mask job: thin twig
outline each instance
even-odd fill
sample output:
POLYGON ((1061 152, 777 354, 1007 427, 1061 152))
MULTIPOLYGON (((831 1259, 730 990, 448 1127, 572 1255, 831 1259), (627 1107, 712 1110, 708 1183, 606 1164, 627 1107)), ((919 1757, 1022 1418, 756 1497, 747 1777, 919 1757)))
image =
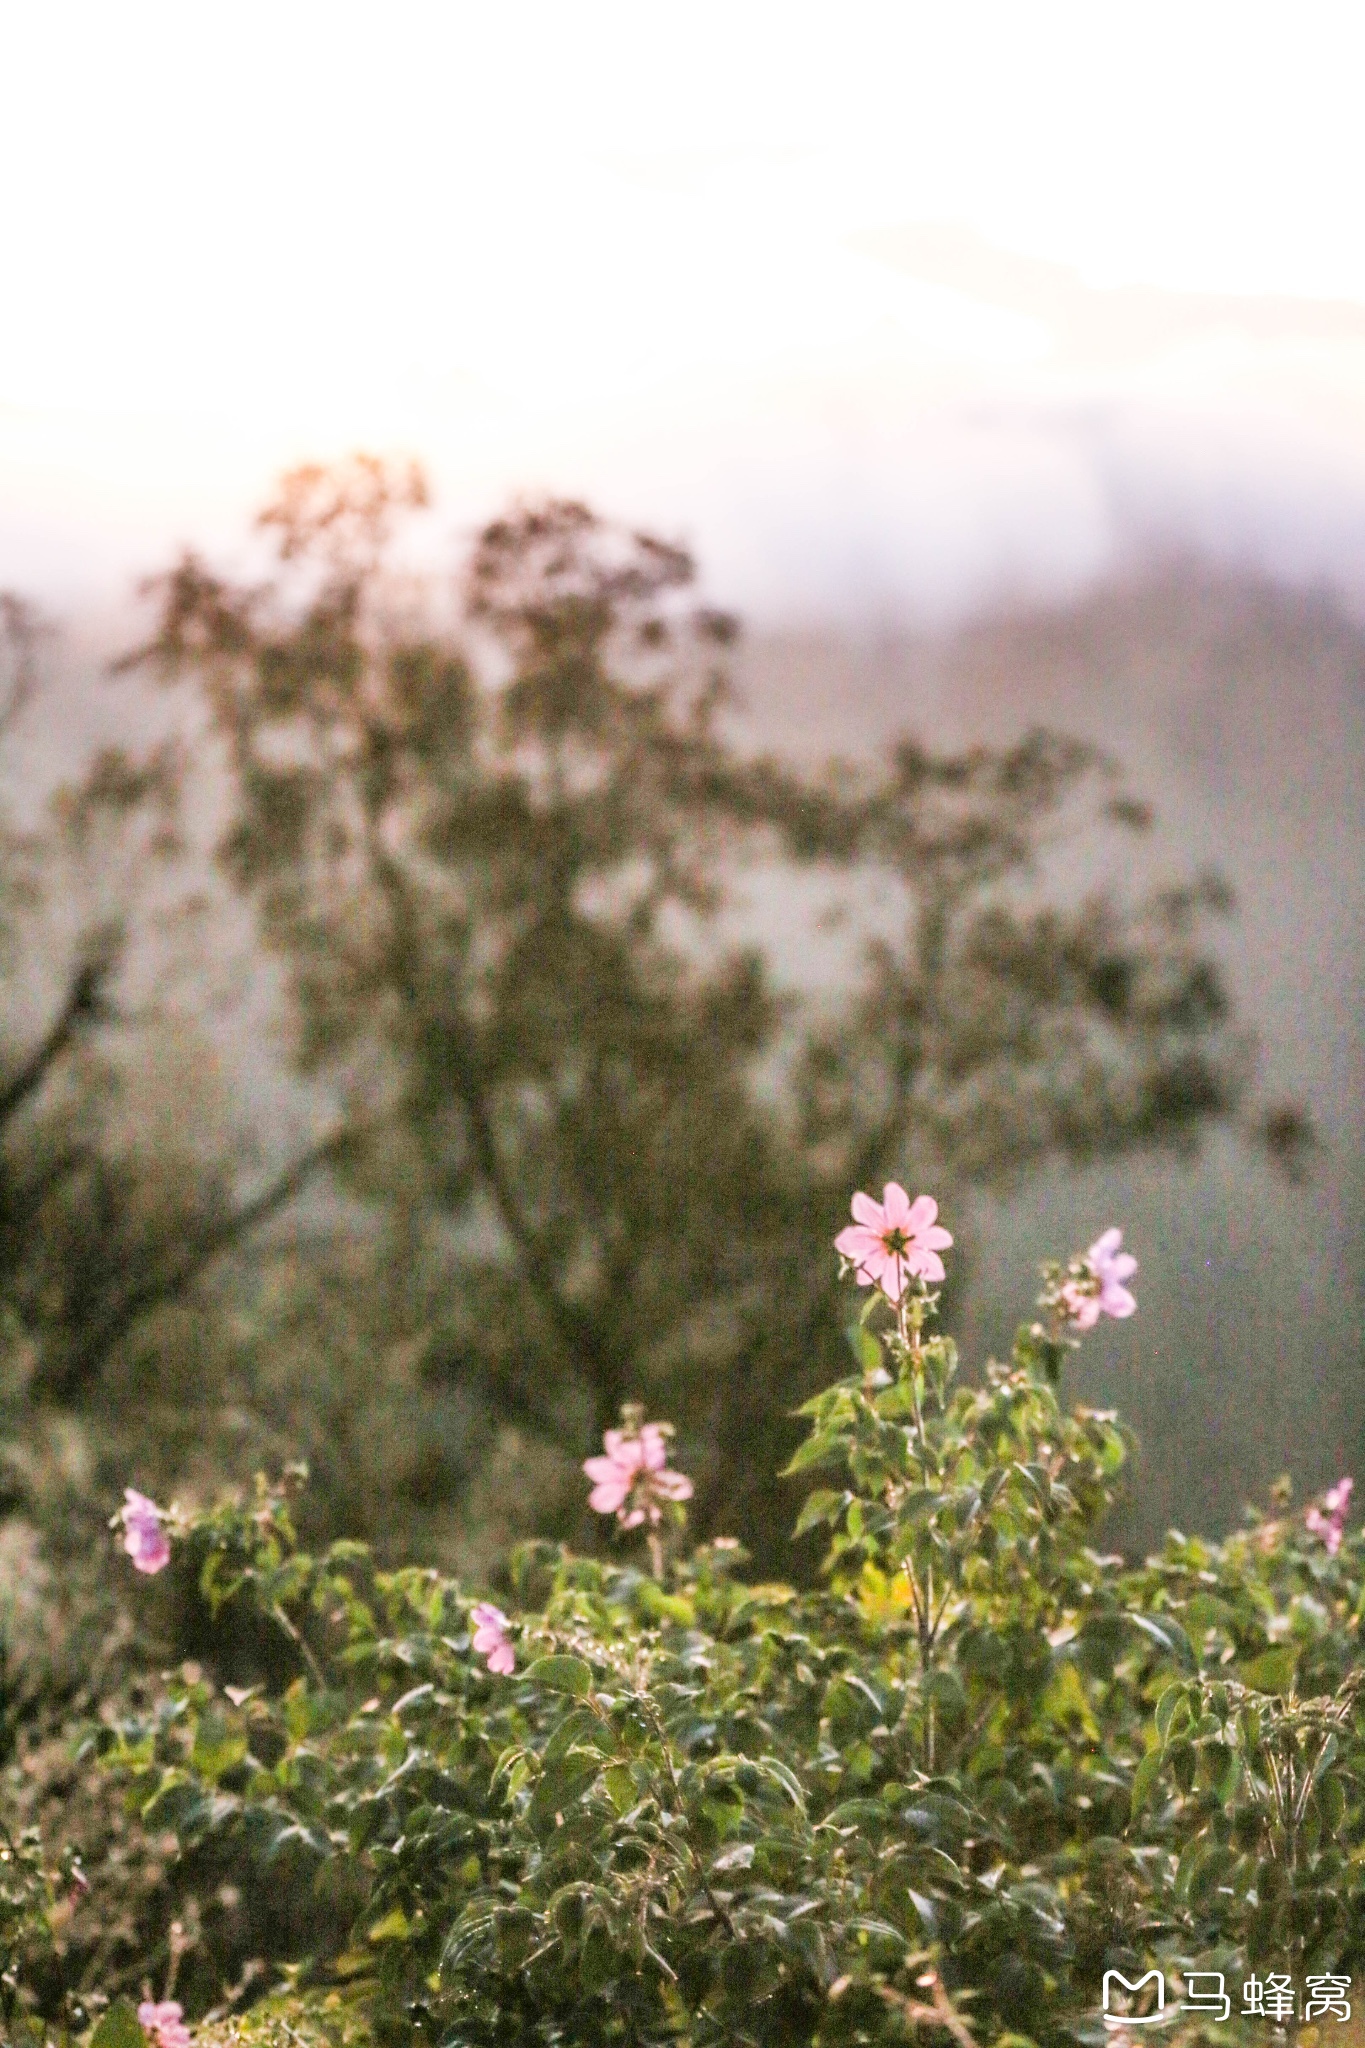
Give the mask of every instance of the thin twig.
POLYGON ((274 1602, 270 1610, 271 1614, 300 1653, 319 1687, 325 1691, 327 1687, 326 1676, 318 1660, 303 1635, 289 1618, 279 1602, 274 1602))
POLYGON ((946 2029, 958 2044, 958 2048, 978 2048, 975 2040, 965 2022, 952 2005, 937 1974, 933 1973, 931 1979, 931 2005, 915 2000, 889 1986, 881 1985, 875 1987, 883 2000, 897 2009, 905 2020, 913 2026, 928 2025, 946 2029))

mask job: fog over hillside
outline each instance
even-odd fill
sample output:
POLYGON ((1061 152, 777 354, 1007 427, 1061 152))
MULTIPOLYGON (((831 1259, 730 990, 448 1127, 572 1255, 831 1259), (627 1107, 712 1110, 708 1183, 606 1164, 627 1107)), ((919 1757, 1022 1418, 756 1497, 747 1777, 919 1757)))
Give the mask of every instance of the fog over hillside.
POLYGON ((872 750, 903 729, 950 744, 1006 740, 1038 722, 1086 736, 1115 757, 1159 815, 1142 864, 1171 873, 1212 865, 1234 886, 1238 910, 1222 941, 1233 988, 1260 1035, 1266 1087, 1308 1101, 1325 1142, 1312 1185, 1290 1190, 1247 1148, 1220 1140, 1196 1167, 1153 1160, 1034 1184, 977 1220, 973 1336, 1000 1347, 1029 1301, 1029 1265, 1109 1220, 1123 1222, 1142 1261, 1142 1316, 1093 1348, 1081 1379, 1087 1395, 1115 1402, 1137 1425, 1144 1441, 1143 1518, 1124 1534, 1146 1541, 1168 1520, 1213 1530, 1235 1519, 1246 1490, 1287 1466, 1309 1487, 1350 1465, 1365 1445, 1361 1319, 1365 1301, 1365 1078, 1360 1031, 1365 966, 1365 631, 1337 598, 1183 560, 1103 581, 1072 603, 1000 611, 944 635, 763 634, 749 643, 743 668, 753 732, 811 755, 872 750))

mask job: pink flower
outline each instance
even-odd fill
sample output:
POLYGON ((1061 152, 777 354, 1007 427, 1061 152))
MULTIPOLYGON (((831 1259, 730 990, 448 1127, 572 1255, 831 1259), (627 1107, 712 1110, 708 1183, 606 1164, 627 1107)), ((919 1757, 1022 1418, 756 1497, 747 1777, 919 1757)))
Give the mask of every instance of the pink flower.
POLYGON ((1315 1505, 1309 1508, 1305 1517, 1306 1528, 1312 1533, 1321 1536, 1329 1555, 1335 1556, 1340 1548, 1354 1482, 1350 1476, 1345 1476, 1323 1496, 1324 1512, 1315 1505))
POLYGON ((685 1501, 693 1495, 693 1483, 684 1475, 667 1467, 666 1431, 657 1423, 643 1423, 637 1435, 621 1430, 607 1430, 604 1435, 605 1455, 587 1459, 582 1468, 594 1484, 588 1503, 598 1513, 616 1514, 621 1527, 629 1529, 648 1521, 652 1527, 660 1523, 663 1501, 685 1501))
POLYGON ((876 1284, 893 1304, 898 1302, 911 1275, 930 1282, 944 1280, 945 1270, 938 1252, 954 1243, 951 1234, 937 1224, 938 1207, 935 1199, 922 1194, 912 1203, 899 1183, 886 1183, 881 1205, 863 1192, 855 1193, 850 1204, 855 1223, 845 1228, 835 1241, 835 1248, 856 1267, 859 1286, 876 1284))
POLYGON ((515 1667, 515 1652, 507 1634, 508 1618, 492 1603, 480 1602, 471 1609, 471 1618, 475 1626, 472 1646, 475 1652, 486 1655, 489 1672, 510 1676, 515 1667))
POLYGON ((1085 1255, 1090 1279, 1068 1282, 1060 1289, 1060 1297, 1069 1314, 1082 1331, 1094 1327, 1102 1313, 1119 1320, 1136 1313, 1136 1299, 1123 1284, 1137 1269, 1138 1262, 1131 1254, 1119 1252, 1123 1232, 1112 1226, 1098 1238, 1085 1255))
POLYGON ((139 2022, 155 2048, 190 2048, 191 2038, 189 2030, 183 2023, 182 2006, 174 2000, 155 2003, 146 2000, 137 2007, 137 2015, 139 2022))
POLYGON ((1328 1490, 1324 1497, 1324 1504, 1331 1516, 1343 1521, 1348 1510, 1350 1498, 1353 1491, 1354 1482, 1352 1477, 1346 1475, 1332 1488, 1328 1490))
POLYGON ((123 1546, 138 1571, 151 1575, 163 1569, 170 1560, 171 1546, 162 1523, 162 1513, 153 1501, 131 1488, 125 1488, 125 1505, 120 1512, 124 1528, 123 1546))

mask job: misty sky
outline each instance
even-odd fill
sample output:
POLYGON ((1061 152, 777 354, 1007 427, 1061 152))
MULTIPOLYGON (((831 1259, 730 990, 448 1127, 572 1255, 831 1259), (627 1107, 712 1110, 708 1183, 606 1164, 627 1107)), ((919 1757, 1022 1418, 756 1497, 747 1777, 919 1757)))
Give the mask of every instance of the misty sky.
POLYGON ((0 338, 0 581, 64 604, 111 597, 182 538, 229 545, 281 465, 358 446, 417 451, 432 464, 453 525, 478 520, 515 488, 570 490, 691 539, 717 592, 759 617, 904 618, 1014 592, 1071 588, 1124 549, 1176 534, 1224 555, 1359 588, 1365 537, 1365 128, 1357 116, 1365 17, 1353 4, 841 4, 405 4, 73 5, 51 0, 0 22, 0 179, 5 231, 0 338))

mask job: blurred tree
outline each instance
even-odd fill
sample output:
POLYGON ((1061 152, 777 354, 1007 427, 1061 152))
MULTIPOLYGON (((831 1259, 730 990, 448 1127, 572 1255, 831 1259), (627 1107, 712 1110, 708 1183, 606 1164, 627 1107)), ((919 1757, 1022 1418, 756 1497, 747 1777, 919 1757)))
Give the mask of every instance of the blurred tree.
POLYGON ((705 1516, 720 1516, 766 1555, 785 1530, 787 1506, 765 1490, 793 1403, 829 1373, 832 1264, 809 1251, 844 1220, 849 1189, 893 1174, 938 1192, 1000 1182, 1058 1155, 1080 1160, 1139 1146, 1193 1146, 1210 1121, 1236 1115, 1247 1093, 1251 1057, 1206 944, 1207 919, 1227 906, 1215 882, 1198 881, 1131 899, 1057 900, 1040 862, 1082 830, 1139 831, 1147 820, 1092 749, 1048 735, 953 757, 905 742, 886 766, 803 779, 774 761, 742 758, 723 733, 732 620, 694 603, 688 554, 645 534, 618 532, 572 502, 523 507, 482 531, 467 568, 458 627, 435 632, 388 564, 397 521, 427 502, 422 476, 361 457, 340 469, 295 471, 260 522, 277 546, 278 572, 262 586, 232 585, 189 555, 156 584, 157 630, 123 665, 198 679, 223 751, 233 810, 218 856, 288 973, 295 1057, 302 1072, 327 1075, 368 1133, 344 1161, 349 1188, 378 1204, 413 1282, 396 1331, 409 1372, 435 1396, 456 1389, 486 1417, 484 1468, 501 1498, 528 1489, 534 1444, 572 1466, 633 1395, 677 1417, 705 1516), (723 944, 727 879, 739 857, 824 866, 869 913, 863 966, 834 1025, 778 1001, 762 957, 723 944))
MULTIPOLYGON (((68 1471, 65 1509, 46 1517, 56 1532, 97 1461, 71 1448, 52 1459, 52 1426, 97 1410, 104 1377, 125 1338, 146 1316, 181 1297, 212 1262, 292 1201, 329 1152, 319 1146, 244 1196, 233 1147, 195 1147, 183 1095, 178 1107, 178 1143, 139 1129, 127 1114, 129 1083, 160 1022, 155 1011, 127 1005, 123 989, 128 920, 137 918, 134 885, 111 913, 121 880, 173 874, 185 848, 175 818, 181 766, 173 747, 154 749, 138 762, 116 749, 98 752, 78 782, 60 787, 46 806, 29 799, 30 820, 16 825, 11 797, 22 759, 21 722, 37 691, 38 622, 15 598, 0 600, 0 981, 0 1516, 51 1496, 54 1472, 68 1471), (87 899, 72 879, 85 870, 115 882, 87 899)), ((138 1404, 127 1404, 135 1432, 138 1404)))

